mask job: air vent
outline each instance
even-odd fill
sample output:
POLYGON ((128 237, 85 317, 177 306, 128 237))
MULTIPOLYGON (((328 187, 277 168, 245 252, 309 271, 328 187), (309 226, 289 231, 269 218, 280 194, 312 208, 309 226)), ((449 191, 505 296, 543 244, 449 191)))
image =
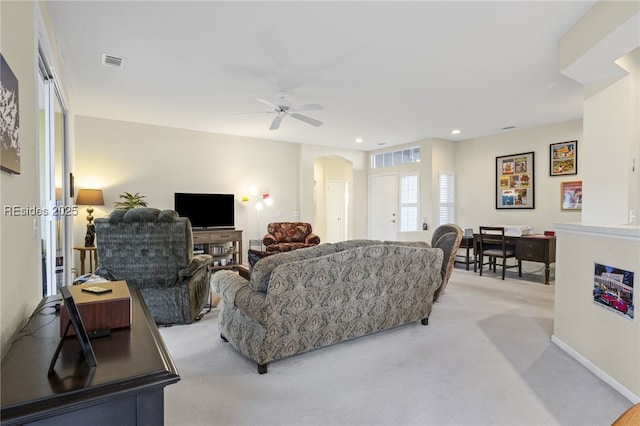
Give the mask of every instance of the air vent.
POLYGON ((120 58, 112 55, 104 54, 103 52, 102 57, 102 65, 109 66, 117 68, 121 68, 123 65, 123 58, 120 58))

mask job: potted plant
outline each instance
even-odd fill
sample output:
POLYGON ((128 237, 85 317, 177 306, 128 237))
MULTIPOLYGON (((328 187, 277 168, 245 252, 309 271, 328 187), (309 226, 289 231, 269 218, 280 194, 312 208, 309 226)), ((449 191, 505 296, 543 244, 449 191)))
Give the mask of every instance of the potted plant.
POLYGON ((147 197, 138 193, 133 194, 126 192, 123 193, 118 196, 121 200, 114 203, 114 208, 121 210, 129 210, 138 207, 147 207, 147 202, 142 199, 147 197))

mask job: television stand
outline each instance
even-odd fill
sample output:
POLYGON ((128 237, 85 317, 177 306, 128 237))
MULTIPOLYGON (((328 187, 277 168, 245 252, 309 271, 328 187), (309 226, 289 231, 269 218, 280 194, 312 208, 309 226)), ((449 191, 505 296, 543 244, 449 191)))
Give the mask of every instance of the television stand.
POLYGON ((43 299, 22 331, 13 342, 2 360, 1 379, 1 425, 48 424, 78 425, 83 424, 117 424, 121 425, 142 424, 162 425, 164 421, 164 388, 180 380, 179 374, 159 332, 139 292, 134 288, 130 288, 132 317, 130 327, 114 329, 109 336, 91 342, 98 365, 90 369, 84 362, 78 362, 80 345, 76 339, 67 339, 61 349, 55 370, 49 375, 50 360, 56 349, 60 336, 60 313, 54 310, 55 304, 59 302, 58 296, 51 296, 43 299))
POLYGON ((192 230, 194 246, 201 246, 203 251, 213 257, 214 264, 211 265, 213 270, 224 269, 231 269, 235 265, 242 264, 242 230, 228 229, 196 229, 192 230), (226 264, 221 266, 223 259, 226 264))

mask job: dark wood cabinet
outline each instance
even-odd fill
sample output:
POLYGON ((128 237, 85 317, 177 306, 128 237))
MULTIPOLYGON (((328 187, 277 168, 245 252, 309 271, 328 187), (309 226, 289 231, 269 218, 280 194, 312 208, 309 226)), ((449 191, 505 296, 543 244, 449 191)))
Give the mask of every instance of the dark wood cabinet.
POLYGON ((74 338, 66 338, 60 356, 55 365, 55 373, 48 376, 49 365, 59 340, 59 313, 54 308, 60 297, 54 296, 43 299, 26 325, 18 334, 2 361, 1 376, 1 417, 3 425, 42 424, 141 425, 162 425, 164 421, 164 387, 180 380, 179 375, 156 326, 144 302, 136 289, 131 288, 132 319, 130 328, 114 329, 110 336, 91 340, 98 366, 90 370, 80 355, 78 341, 74 338))
MULTIPOLYGON (((545 284, 549 284, 550 274, 550 264, 555 263, 556 257, 556 236, 532 235, 527 236, 507 236, 505 239, 507 245, 515 248, 516 259, 520 261, 540 262, 545 264, 545 284)), ((478 260, 478 254, 479 235, 475 233, 473 238, 474 262, 474 272, 477 272, 478 260)))
POLYGON ((541 262, 545 264, 545 284, 549 284, 550 266, 551 263, 555 263, 556 253, 556 241, 555 237, 541 236, 525 236, 515 239, 516 258, 523 261, 541 262))

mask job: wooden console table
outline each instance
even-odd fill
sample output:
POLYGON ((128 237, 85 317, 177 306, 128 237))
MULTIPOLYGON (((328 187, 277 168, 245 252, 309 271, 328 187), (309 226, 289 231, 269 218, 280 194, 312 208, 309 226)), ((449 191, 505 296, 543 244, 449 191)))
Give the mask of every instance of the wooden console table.
POLYGON ((18 425, 35 423, 66 424, 121 424, 162 425, 164 420, 164 387, 178 381, 180 377, 160 334, 137 289, 130 288, 132 299, 132 319, 130 328, 114 329, 110 336, 91 340, 98 365, 91 371, 80 358, 79 345, 75 338, 67 338, 55 366, 55 374, 48 376, 48 368, 60 338, 59 314, 54 307, 59 300, 58 295, 43 299, 32 317, 13 343, 2 361, 1 372, 1 419, 3 425, 18 425))
POLYGON ((217 267, 217 269, 230 269, 235 265, 242 264, 242 230, 193 230, 193 241, 194 245, 203 245, 205 253, 213 256, 214 260, 219 262, 222 259, 233 260, 230 264, 223 266, 217 267), (227 243, 231 243, 231 251, 227 250, 227 243))
MULTIPOLYGON (((506 236, 505 239, 507 244, 515 247, 516 259, 520 261, 540 262, 545 264, 545 284, 549 284, 550 274, 550 264, 555 263, 556 253, 556 236, 532 235, 527 236, 506 236)), ((474 272, 477 272, 477 267, 479 238, 479 234, 474 234, 474 272)))

